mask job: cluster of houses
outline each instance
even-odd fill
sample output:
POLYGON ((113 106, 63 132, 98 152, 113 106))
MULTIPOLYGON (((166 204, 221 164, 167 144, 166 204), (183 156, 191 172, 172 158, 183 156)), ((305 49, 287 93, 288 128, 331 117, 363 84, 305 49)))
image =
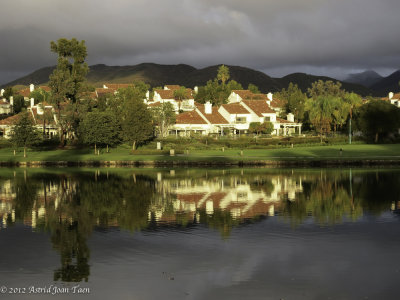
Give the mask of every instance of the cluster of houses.
MULTIPOLYGON (((274 135, 290 135, 294 133, 301 133, 301 123, 295 123, 293 114, 288 114, 286 120, 278 117, 283 108, 283 102, 278 99, 274 99, 272 94, 255 94, 248 90, 233 90, 229 96, 227 104, 216 107, 209 102, 202 104, 195 102, 194 98, 198 90, 197 86, 193 89, 188 88, 184 89, 183 97, 176 98, 176 91, 183 88, 178 85, 167 85, 162 89, 155 89, 151 98, 148 90, 144 103, 151 109, 169 102, 177 115, 175 124, 169 127, 168 134, 182 136, 218 134, 218 135, 247 133, 251 122, 272 122, 274 135)), ((35 104, 35 99, 29 97, 36 88, 32 83, 29 88, 17 92, 23 96, 28 105, 27 110, 37 128, 50 138, 58 133, 57 118, 53 106, 45 102, 35 104)), ((95 99, 108 94, 117 94, 119 89, 129 87, 129 84, 104 84, 102 88, 96 88, 90 96, 95 99)), ((19 118, 18 114, 0 120, 0 135, 9 138, 12 131, 12 127, 19 118)), ((13 96, 8 99, 0 99, 0 114, 12 114, 13 104, 13 96)), ((45 91, 51 90, 46 86, 40 86, 39 88, 45 91)), ((0 94, 3 95, 4 89, 0 94)))
MULTIPOLYGON (((151 94, 148 90, 144 102, 150 109, 156 108, 166 103, 170 103, 177 115, 175 124, 169 125, 168 134, 177 136, 208 135, 244 134, 248 133, 250 124, 255 122, 260 123, 271 122, 273 127, 272 135, 282 136, 296 134, 301 134, 302 123, 295 122, 293 114, 289 113, 284 120, 280 116, 283 111, 284 101, 274 98, 273 93, 259 94, 246 90, 232 90, 227 102, 218 107, 213 105, 209 102, 202 104, 195 102, 195 96, 198 91, 197 86, 193 89, 182 87, 178 85, 165 85, 164 88, 156 89, 151 94), (178 89, 181 96, 177 97, 178 89)), ((37 128, 50 138, 58 134, 59 127, 54 108, 51 104, 44 102, 35 104, 35 99, 29 97, 37 87, 49 93, 50 88, 46 86, 35 87, 32 83, 28 88, 18 91, 19 95, 23 96, 25 100, 29 104, 27 110, 37 128)), ((108 94, 116 94, 119 90, 133 85, 129 84, 117 84, 105 83, 102 88, 97 88, 90 95, 93 99, 97 99, 108 94)), ((0 120, 0 135, 9 138, 12 131, 12 127, 20 116, 17 114, 0 120)), ((4 90, 0 92, 0 114, 12 114, 14 102, 12 95, 8 100, 3 97, 4 90)), ((400 108, 400 94, 389 93, 388 98, 381 98, 400 108)))

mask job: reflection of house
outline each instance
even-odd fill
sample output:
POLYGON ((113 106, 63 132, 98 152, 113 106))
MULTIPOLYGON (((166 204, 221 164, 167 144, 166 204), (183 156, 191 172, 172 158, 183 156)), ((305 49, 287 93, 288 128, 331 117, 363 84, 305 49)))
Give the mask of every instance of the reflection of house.
MULTIPOLYGON (((275 213, 275 209, 283 199, 295 200, 296 193, 302 192, 302 186, 301 182, 291 178, 276 176, 271 177, 271 186, 265 189, 252 185, 252 182, 263 182, 262 178, 254 177, 251 181, 243 180, 239 177, 232 176, 228 181, 223 179, 216 181, 199 180, 194 182, 191 180, 165 180, 160 183, 164 189, 177 196, 172 203, 174 214, 180 214, 185 213, 199 221, 198 211, 204 210, 206 214, 212 215, 217 210, 229 212, 233 219, 243 219, 252 218, 261 215, 266 215, 273 216, 275 213)), ((172 216, 166 213, 163 207, 154 206, 152 210, 156 220, 167 222, 172 220, 172 216)))

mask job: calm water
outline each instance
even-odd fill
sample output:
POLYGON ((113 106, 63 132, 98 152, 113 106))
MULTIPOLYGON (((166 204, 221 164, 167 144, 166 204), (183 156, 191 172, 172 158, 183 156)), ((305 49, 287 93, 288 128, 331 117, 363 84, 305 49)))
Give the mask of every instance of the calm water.
POLYGON ((229 299, 400 299, 400 169, 230 169, 226 170, 196 169, 127 169, 0 169, 0 291, 4 292, 0 298, 25 299, 229 299))

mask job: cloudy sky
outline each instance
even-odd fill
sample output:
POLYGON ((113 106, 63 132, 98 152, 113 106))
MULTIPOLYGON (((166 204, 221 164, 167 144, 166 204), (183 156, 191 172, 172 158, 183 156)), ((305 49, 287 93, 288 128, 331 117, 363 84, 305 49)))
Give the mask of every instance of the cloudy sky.
POLYGON ((109 65, 132 65, 144 62, 152 62, 166 64, 186 63, 198 68, 216 64, 240 65, 260 70, 272 76, 281 76, 294 72, 300 72, 341 77, 348 73, 372 69, 385 76, 400 68, 400 0, 201 0, 115 0, 109 1, 87 0, 1 0, 0 5, 0 83, 5 83, 42 67, 56 64, 56 56, 50 52, 50 41, 65 37, 86 40, 89 64, 103 63, 109 65))

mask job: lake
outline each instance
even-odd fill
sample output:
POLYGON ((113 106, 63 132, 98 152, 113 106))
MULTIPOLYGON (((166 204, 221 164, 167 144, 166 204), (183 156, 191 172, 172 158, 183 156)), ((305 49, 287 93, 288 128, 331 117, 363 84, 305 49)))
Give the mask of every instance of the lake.
POLYGON ((200 299, 399 299, 400 263, 400 169, 349 168, 345 169, 279 169, 275 168, 195 169, 107 168, 94 169, 54 168, 4 169, 0 170, 0 291, 6 299, 200 299))

